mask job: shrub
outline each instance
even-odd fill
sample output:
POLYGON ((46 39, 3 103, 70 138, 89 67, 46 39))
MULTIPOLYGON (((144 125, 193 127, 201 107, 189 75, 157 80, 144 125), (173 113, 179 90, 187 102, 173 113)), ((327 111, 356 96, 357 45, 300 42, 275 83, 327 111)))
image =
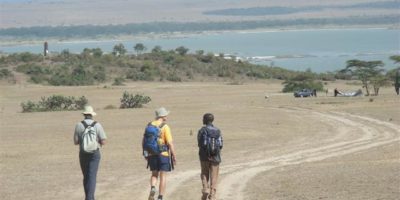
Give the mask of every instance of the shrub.
POLYGON ((143 104, 146 104, 150 102, 151 100, 151 98, 142 94, 138 94, 134 95, 129 93, 126 91, 125 91, 120 101, 121 103, 120 107, 121 109, 130 108, 139 108, 143 107, 143 104))
POLYGON ((125 79, 121 77, 117 77, 119 78, 115 78, 113 83, 111 84, 115 86, 120 86, 124 85, 124 83, 125 79))
POLYGON ((178 75, 176 72, 172 72, 167 74, 169 75, 165 78, 169 81, 176 82, 181 82, 182 80, 178 75))
POLYGON ((52 95, 52 96, 45 98, 47 97, 42 97, 40 101, 37 103, 35 103, 31 101, 23 102, 21 103, 22 111, 23 112, 36 112, 53 111, 74 110, 80 110, 84 108, 84 106, 88 104, 88 99, 87 101, 86 97, 82 96, 77 99, 75 97, 71 96, 67 97, 62 95, 52 95))
POLYGON ((7 78, 11 76, 12 75, 11 71, 10 71, 7 69, 1 69, 0 72, 0 79, 7 78))
POLYGON ((285 81, 283 84, 285 85, 283 89, 282 88, 282 92, 291 92, 299 90, 306 88, 311 89, 315 89, 319 91, 323 90, 323 86, 322 82, 306 81, 285 81))
POLYGON ((117 107, 113 105, 109 104, 111 105, 107 105, 106 107, 103 108, 106 109, 116 109, 117 107))

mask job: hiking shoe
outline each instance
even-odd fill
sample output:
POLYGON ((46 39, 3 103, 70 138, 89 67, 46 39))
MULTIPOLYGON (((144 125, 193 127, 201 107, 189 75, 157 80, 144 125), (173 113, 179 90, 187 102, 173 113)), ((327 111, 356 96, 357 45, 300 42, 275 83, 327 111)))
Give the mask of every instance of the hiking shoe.
POLYGON ((150 192, 148 200, 155 200, 156 189, 154 188, 152 188, 150 192))
POLYGON ((208 193, 203 193, 202 196, 201 200, 208 200, 208 193))

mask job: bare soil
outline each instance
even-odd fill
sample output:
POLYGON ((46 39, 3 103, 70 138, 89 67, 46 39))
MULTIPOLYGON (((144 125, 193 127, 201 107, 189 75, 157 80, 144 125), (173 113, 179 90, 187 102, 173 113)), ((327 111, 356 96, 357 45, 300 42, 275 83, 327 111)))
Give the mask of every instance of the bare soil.
MULTIPOLYGON (((393 88, 381 88, 381 95, 374 97, 333 97, 331 92, 327 95, 321 93, 315 98, 295 98, 289 93, 281 93, 282 86, 280 81, 246 82, 240 86, 220 82, 162 83, 130 83, 126 86, 111 87, 102 85, 83 87, 57 87, 22 84, 0 86, 0 199, 8 200, 21 199, 41 200, 52 199, 63 199, 74 200, 83 199, 82 175, 79 168, 78 147, 72 144, 74 126, 82 119, 81 111, 21 113, 20 103, 30 100, 39 101, 40 97, 61 94, 67 96, 86 96, 97 113, 96 120, 102 124, 108 134, 108 144, 103 148, 97 184, 96 197, 102 200, 147 199, 150 174, 142 157, 140 143, 144 126, 154 118, 154 110, 162 105, 171 111, 168 122, 172 129, 178 162, 175 170, 169 174, 166 199, 181 200, 201 199, 200 169, 197 152, 196 136, 203 113, 210 112, 215 114, 215 125, 222 129, 225 145, 223 151, 218 192, 218 199, 250 200, 267 199, 336 199, 340 200, 357 199, 375 199, 396 200, 400 195, 400 107, 400 97, 395 95, 393 88), (123 91, 146 94, 152 98, 152 102, 140 109, 104 109, 110 105, 118 107, 123 91)), ((329 82, 327 86, 331 91, 336 87, 342 90, 358 90, 360 86, 343 82, 329 82)))

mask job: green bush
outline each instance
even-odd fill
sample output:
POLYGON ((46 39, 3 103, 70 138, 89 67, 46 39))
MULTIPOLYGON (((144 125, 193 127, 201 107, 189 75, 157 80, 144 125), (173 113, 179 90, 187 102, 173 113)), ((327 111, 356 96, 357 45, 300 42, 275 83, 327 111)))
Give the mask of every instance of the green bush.
POLYGON ((128 93, 126 90, 123 94, 122 98, 120 100, 121 104, 120 107, 121 109, 130 108, 139 108, 143 107, 143 104, 146 104, 150 102, 151 100, 151 98, 142 94, 137 94, 135 95, 128 93))
POLYGON ((114 86, 120 86, 124 85, 124 83, 125 79, 121 77, 117 77, 119 78, 115 78, 113 83, 111 84, 114 86))
POLYGON ((0 79, 8 78, 8 77, 12 76, 12 72, 7 69, 1 69, 0 72, 0 79))
POLYGON ((284 84, 284 89, 283 87, 282 92, 292 92, 303 89, 307 88, 308 89, 315 89, 318 91, 322 91, 323 89, 323 83, 319 81, 318 82, 312 81, 286 81, 282 84, 284 84))
POLYGON ((61 95, 52 95, 52 96, 45 98, 47 97, 42 97, 40 101, 37 103, 35 103, 31 101, 23 102, 21 103, 22 111, 23 112, 36 112, 53 111, 74 110, 80 110, 84 108, 84 106, 88 104, 88 100, 83 96, 76 98, 72 96, 68 96, 68 97, 61 95))
POLYGON ((87 85, 92 85, 97 82, 104 82, 106 79, 105 68, 101 66, 97 66, 93 67, 93 70, 90 70, 90 67, 86 67, 82 65, 77 65, 79 66, 72 67, 64 66, 60 66, 56 68, 52 71, 52 74, 48 80, 49 84, 57 86, 64 85, 74 86, 87 85))
POLYGON ((182 81, 181 76, 180 78, 176 72, 171 72, 170 74, 169 72, 166 78, 168 81, 176 82, 180 82, 182 81))

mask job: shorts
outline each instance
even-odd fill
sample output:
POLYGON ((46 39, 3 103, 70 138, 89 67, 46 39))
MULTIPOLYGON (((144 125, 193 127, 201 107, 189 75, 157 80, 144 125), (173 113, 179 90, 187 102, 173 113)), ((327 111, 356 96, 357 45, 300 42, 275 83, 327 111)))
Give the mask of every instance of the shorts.
POLYGON ((171 171, 171 168, 170 157, 159 155, 161 156, 149 156, 148 159, 148 164, 150 168, 151 171, 167 171, 167 172, 171 171))

